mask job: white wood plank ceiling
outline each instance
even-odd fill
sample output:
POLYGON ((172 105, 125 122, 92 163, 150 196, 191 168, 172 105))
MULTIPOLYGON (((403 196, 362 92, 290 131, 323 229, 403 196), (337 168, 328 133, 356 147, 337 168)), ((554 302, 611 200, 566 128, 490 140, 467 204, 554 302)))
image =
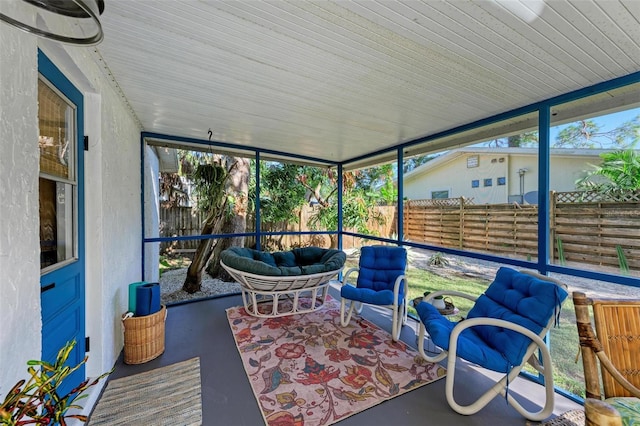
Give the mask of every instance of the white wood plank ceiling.
POLYGON ((146 131, 207 140, 209 127, 213 132, 213 139, 256 148, 269 149, 339 162, 621 76, 640 71, 640 0, 596 0, 352 1, 233 1, 203 0, 157 1, 107 0, 102 20, 106 39, 96 47, 146 131))

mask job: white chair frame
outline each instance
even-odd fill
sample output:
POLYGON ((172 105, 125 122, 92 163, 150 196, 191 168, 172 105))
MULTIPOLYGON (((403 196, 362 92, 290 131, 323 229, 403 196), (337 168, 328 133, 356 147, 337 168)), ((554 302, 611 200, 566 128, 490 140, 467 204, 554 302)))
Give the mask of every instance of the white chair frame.
MULTIPOLYGON (((555 322, 553 317, 538 335, 517 324, 505 320, 483 317, 462 320, 454 327, 449 338, 449 351, 442 350, 438 355, 428 355, 424 348, 426 333, 426 326, 420 321, 418 341, 418 351, 425 360, 436 363, 447 358, 447 372, 445 386, 446 399, 452 409, 461 415, 473 415, 482 409, 498 395, 505 397, 510 405, 518 412, 530 421, 540 421, 550 416, 553 411, 555 399, 552 363, 550 353, 544 338, 555 322), (461 405, 455 400, 454 391, 458 337, 465 329, 480 325, 500 327, 515 331, 526 336, 532 340, 523 358, 524 362, 517 366, 513 366, 510 372, 506 374, 474 402, 465 406, 461 405), (507 387, 519 374, 522 369, 527 363, 544 376, 545 404, 539 411, 528 411, 515 399, 508 392, 507 387), (542 358, 542 363, 536 354, 537 350, 542 358)), ((431 299, 437 296, 455 296, 462 297, 475 302, 478 297, 455 291, 445 291, 429 293, 423 300, 430 303, 431 299)), ((542 280, 549 281, 567 290, 567 286, 560 282, 549 277, 527 271, 521 271, 542 280)))
POLYGON ((243 302, 246 312, 255 317, 275 317, 312 312, 323 306, 328 293, 328 287, 332 279, 336 277, 341 269, 314 274, 290 276, 271 276, 254 274, 233 268, 221 262, 221 266, 240 284, 243 302), (285 299, 290 299, 293 304, 291 310, 281 311, 280 302, 285 299), (272 308, 270 312, 260 312, 259 305, 272 301, 272 308), (306 294, 310 298, 310 307, 304 307, 300 304, 301 300, 306 294))
MULTIPOLYGON (((374 306, 387 308, 392 310, 392 337, 393 341, 398 341, 402 327, 406 324, 408 316, 407 304, 408 298, 408 287, 405 273, 397 277, 394 286, 393 296, 394 304, 390 305, 371 305, 374 306), (399 297, 401 285, 403 285, 404 302, 400 305, 399 297), (399 313, 399 309, 402 309, 403 313, 399 313)), ((362 312, 363 303, 355 301, 342 297, 340 313, 341 324, 344 328, 350 323, 352 315, 355 310, 358 315, 362 312), (347 309, 347 303, 349 303, 349 307, 347 309)), ((341 282, 341 286, 352 285, 351 283, 348 283, 348 278, 351 273, 358 272, 360 268, 356 267, 348 270, 344 273, 341 282)))

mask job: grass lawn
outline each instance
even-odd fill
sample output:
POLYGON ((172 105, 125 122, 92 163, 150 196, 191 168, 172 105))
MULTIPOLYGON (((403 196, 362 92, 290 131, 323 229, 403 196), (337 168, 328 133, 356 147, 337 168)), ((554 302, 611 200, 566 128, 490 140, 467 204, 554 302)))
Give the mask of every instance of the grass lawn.
POLYGON ((159 265, 159 276, 161 277, 164 272, 170 270, 186 268, 191 264, 191 258, 184 256, 173 256, 161 255, 159 265))

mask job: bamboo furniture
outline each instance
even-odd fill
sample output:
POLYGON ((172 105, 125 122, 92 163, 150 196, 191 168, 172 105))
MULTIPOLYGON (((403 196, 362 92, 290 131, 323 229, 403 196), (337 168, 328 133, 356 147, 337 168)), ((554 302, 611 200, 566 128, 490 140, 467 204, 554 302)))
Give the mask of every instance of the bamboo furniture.
MULTIPOLYGON (((586 396, 585 403, 586 425, 623 425, 623 417, 630 415, 628 407, 635 407, 635 411, 640 409, 640 372, 640 300, 626 299, 605 299, 587 298, 583 292, 573 292, 573 298, 585 377, 586 396), (590 311, 593 312, 595 332, 590 319, 590 311), (633 396, 637 399, 628 399, 633 396)), ((637 422, 638 417, 631 412, 637 422)))

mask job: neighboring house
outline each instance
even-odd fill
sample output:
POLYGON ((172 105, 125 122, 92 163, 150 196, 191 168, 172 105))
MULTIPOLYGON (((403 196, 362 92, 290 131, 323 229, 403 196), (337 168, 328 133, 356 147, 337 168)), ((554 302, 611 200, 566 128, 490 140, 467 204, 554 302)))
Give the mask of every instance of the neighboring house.
MULTIPOLYGON (((538 183, 538 148, 511 148, 467 147, 450 151, 428 162, 405 174, 404 179, 404 195, 409 200, 465 197, 473 200, 473 204, 486 204, 535 202, 538 183)), ((550 174, 551 190, 564 192, 576 190, 575 181, 584 177, 588 170, 601 163, 600 154, 607 150, 583 149, 550 149, 550 174)))

